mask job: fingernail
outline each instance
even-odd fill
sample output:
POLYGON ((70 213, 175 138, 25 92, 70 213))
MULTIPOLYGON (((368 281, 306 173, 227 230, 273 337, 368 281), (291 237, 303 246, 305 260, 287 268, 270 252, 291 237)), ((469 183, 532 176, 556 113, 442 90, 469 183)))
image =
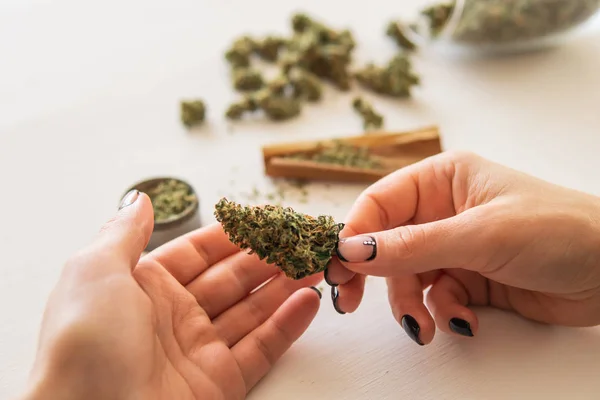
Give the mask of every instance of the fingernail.
POLYGON ((420 327, 416 320, 412 316, 408 315, 404 315, 401 320, 401 324, 403 328, 409 337, 418 344, 422 346, 425 345, 421 341, 419 337, 420 327))
POLYGON ((371 261, 376 257, 377 249, 376 242, 374 237, 363 235, 340 239, 337 248, 337 254, 340 259, 345 262, 360 262, 371 261))
POLYGON ((313 286, 312 286, 309 288, 317 292, 318 295, 320 299, 322 299, 322 295, 321 291, 317 288, 313 286))
POLYGON ((474 336, 469 323, 465 320, 458 318, 452 318, 449 323, 449 326, 452 331, 457 334, 465 336, 472 337, 474 336))
POLYGON ((331 289, 331 297, 334 308, 338 313, 342 315, 346 313, 340 309, 338 305, 339 291, 337 286, 333 286, 331 289))
POLYGON ((129 191, 123 198, 119 207, 119 211, 120 210, 132 204, 136 201, 139 196, 139 191, 134 189, 134 190, 129 191))
POLYGON ((330 281, 329 274, 329 270, 327 267, 324 272, 324 279, 327 284, 332 287, 338 286, 338 284, 336 284, 330 281))

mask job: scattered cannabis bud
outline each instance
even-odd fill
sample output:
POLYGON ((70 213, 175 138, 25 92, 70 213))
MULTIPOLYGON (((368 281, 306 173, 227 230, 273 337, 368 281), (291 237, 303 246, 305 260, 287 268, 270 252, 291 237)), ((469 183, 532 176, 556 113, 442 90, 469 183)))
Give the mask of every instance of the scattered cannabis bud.
POLYGON ((412 70, 411 63, 408 57, 402 53, 392 58, 385 67, 376 66, 372 63, 368 64, 363 68, 354 73, 357 80, 363 87, 371 90, 376 93, 382 94, 393 97, 401 98, 410 97, 412 86, 420 84, 420 79, 412 70))
POLYGON ((313 154, 299 153, 288 157, 295 159, 312 161, 322 163, 356 168, 371 169, 377 169, 382 168, 382 164, 375 158, 371 155, 369 149, 366 147, 350 145, 337 140, 333 142, 333 146, 327 146, 321 145, 313 154))
POLYGON ((189 128, 193 126, 198 125, 203 123, 205 119, 206 108, 204 102, 201 100, 195 100, 191 101, 181 101, 180 106, 180 110, 181 120, 184 125, 189 128))
POLYGON ((279 50, 287 44, 287 41, 283 38, 275 36, 268 36, 263 39, 255 43, 255 53, 265 61, 274 62, 278 60, 279 50))
POLYGON ((402 29, 402 26, 397 22, 393 21, 388 24, 386 31, 386 35, 394 40, 397 45, 402 49, 407 51, 411 51, 416 48, 415 44, 409 39, 407 38, 402 29))
POLYGON ((262 76, 260 72, 254 68, 248 67, 240 67, 232 70, 232 77, 234 88, 239 91, 255 91, 259 89, 264 85, 264 81, 262 76))
MULTIPOLYGON (((464 0, 461 13, 453 30, 450 34, 453 40, 463 43, 472 44, 499 44, 541 38, 566 31, 577 26, 594 15, 600 6, 600 0, 572 0, 566 1, 550 0, 514 0, 510 1, 502 0, 464 0)), ((438 4, 425 8, 421 13, 426 18, 431 35, 436 36, 445 28, 455 8, 455 1, 438 4)))
POLYGON ((300 101, 292 97, 287 97, 273 92, 273 89, 267 87, 246 96, 240 102, 230 105, 225 114, 228 119, 235 120, 239 120, 246 113, 262 110, 269 119, 275 121, 283 121, 297 116, 301 113, 302 105, 300 101))
POLYGON ((288 74, 290 83, 294 90, 294 96, 297 98, 302 98, 308 101, 312 102, 320 100, 322 95, 322 86, 318 77, 310 72, 300 68, 292 68, 288 74))
POLYGON ((439 35, 445 26, 451 15, 454 9, 454 2, 449 3, 442 3, 430 6, 423 9, 421 13, 428 21, 430 32, 433 36, 439 35))
POLYGON ((225 53, 225 57, 227 61, 231 64, 232 68, 247 67, 250 65, 250 57, 253 52, 255 48, 255 42, 251 38, 247 36, 243 36, 234 41, 230 49, 225 53))
POLYGON ((379 129, 383 127, 384 120, 383 116, 374 111, 372 105, 361 97, 356 97, 352 103, 354 110, 362 116, 363 120, 363 127, 366 131, 375 129, 379 129))
POLYGON ((232 243, 245 250, 250 249, 250 254, 256 254, 261 259, 270 264, 274 264, 284 272, 287 277, 294 279, 300 279, 324 271, 335 252, 339 239, 339 234, 345 224, 335 222, 333 218, 329 216, 314 217, 296 212, 292 209, 279 206, 269 205, 258 207, 243 206, 223 198, 215 205, 215 218, 220 222, 232 243))
POLYGON ((147 191, 147 193, 151 200, 153 206, 155 222, 163 222, 179 215, 189 207, 197 202, 197 198, 190 187, 183 182, 173 179, 169 179, 158 183, 155 187, 147 191))

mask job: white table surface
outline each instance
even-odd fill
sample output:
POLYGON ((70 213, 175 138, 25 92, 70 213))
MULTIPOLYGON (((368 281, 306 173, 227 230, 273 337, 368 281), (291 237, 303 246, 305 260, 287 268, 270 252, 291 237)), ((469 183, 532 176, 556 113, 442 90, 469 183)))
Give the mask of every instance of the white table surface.
MULTIPOLYGON (((91 239, 101 224, 113 214, 121 193, 133 182, 153 175, 174 175, 189 180, 200 192, 202 220, 212 222, 212 206, 221 195, 250 191, 255 184, 266 190, 271 183, 263 176, 259 146, 264 143, 359 133, 360 123, 349 107, 350 95, 328 90, 322 105, 305 107, 302 118, 282 125, 253 121, 236 124, 231 134, 221 115, 234 96, 221 54, 233 37, 243 33, 289 32, 289 15, 295 10, 305 10, 334 25, 351 27, 358 39, 357 61, 386 60, 395 48, 383 35, 384 24, 392 17, 404 15, 416 1, 349 1, 189 0, 152 1, 2 0, 0 4, 0 194, 0 317, 0 398, 10 398, 22 389, 35 352, 36 337, 43 307, 65 259, 91 239), (210 125, 188 133, 178 121, 178 100, 199 95, 208 100, 210 125)), ((581 399, 600 399, 600 329, 561 329, 538 325, 499 311, 480 310, 481 328, 477 338, 461 340, 438 332, 433 344, 422 348, 411 342, 390 314, 383 281, 370 278, 364 302, 354 315, 336 315, 326 292, 318 316, 305 335, 251 394, 250 399, 581 399)), ((457 60, 424 50, 414 61, 424 83, 410 102, 385 101, 369 95, 386 115, 388 128, 401 130, 439 123, 445 149, 466 149, 557 183, 600 195, 600 113, 600 36, 596 30, 553 51, 495 60, 457 60)), ((330 213, 341 220, 364 185, 312 185, 307 205, 293 198, 286 203, 310 213, 330 213)))

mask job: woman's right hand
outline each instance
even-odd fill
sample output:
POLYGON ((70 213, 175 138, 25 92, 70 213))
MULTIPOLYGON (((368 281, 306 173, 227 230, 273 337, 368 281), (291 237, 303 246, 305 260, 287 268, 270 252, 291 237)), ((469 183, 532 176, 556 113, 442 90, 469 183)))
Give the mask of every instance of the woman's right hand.
POLYGON ((468 305, 491 306, 514 311, 528 318, 545 323, 572 326, 591 326, 600 324, 600 200, 593 196, 551 184, 468 153, 443 153, 393 173, 371 186, 359 197, 346 220, 337 256, 325 273, 329 284, 337 285, 332 292, 335 307, 340 313, 356 311, 362 298, 365 275, 387 277, 388 295, 394 317, 417 343, 426 344, 432 341, 436 327, 448 333, 472 336, 478 331, 478 319, 468 305), (422 292, 430 287, 425 299, 422 292))

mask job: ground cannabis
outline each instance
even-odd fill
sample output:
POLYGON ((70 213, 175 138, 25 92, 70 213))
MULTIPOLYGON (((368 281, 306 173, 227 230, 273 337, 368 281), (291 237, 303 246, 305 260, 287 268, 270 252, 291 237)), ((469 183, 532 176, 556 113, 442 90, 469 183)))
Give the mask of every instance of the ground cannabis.
MULTIPOLYGON (((467 44, 498 44, 535 39, 564 32, 575 27, 595 14, 600 6, 600 0, 485 0, 464 0, 460 14, 456 20, 456 24, 449 34, 453 40, 467 44)), ((449 21, 453 11, 458 9, 456 1, 442 3, 423 9, 422 14, 427 20, 430 33, 434 36, 438 36, 449 21)))
POLYGON ((361 97, 355 97, 352 103, 353 109, 359 114, 360 114, 363 120, 363 127, 365 131, 371 130, 378 129, 382 128, 384 121, 383 116, 378 113, 373 109, 372 105, 361 97))
POLYGON ((420 84, 420 79, 412 70, 411 62, 407 55, 403 54, 398 54, 391 59, 385 66, 378 66, 372 63, 368 64, 354 73, 358 82, 364 87, 376 93, 398 98, 411 97, 411 87, 420 84))
POLYGON ((288 156, 293 159, 312 161, 320 163, 330 164, 348 167, 367 169, 375 169, 382 168, 381 163, 371 155, 367 147, 351 145, 338 140, 335 140, 331 146, 320 145, 316 151, 309 153, 299 153, 288 156))
POLYGON ((392 21, 388 23, 386 30, 386 35, 395 41, 398 47, 404 50, 408 51, 412 51, 416 49, 416 45, 405 35, 399 22, 395 21, 392 21))
POLYGON ((197 202, 197 198, 190 186, 180 181, 173 179, 161 181, 155 186, 146 191, 151 200, 154 212, 154 218, 155 222, 163 222, 172 219, 180 214, 193 204, 197 202))
POLYGON ((206 107, 202 100, 192 100, 190 101, 181 101, 180 106, 180 117, 182 122, 186 127, 190 128, 196 125, 199 125, 203 123, 205 119, 206 107))
POLYGON ((215 217, 229 237, 230 241, 245 250, 249 249, 251 254, 255 254, 261 259, 270 264, 274 264, 284 272, 287 277, 294 279, 300 279, 323 271, 335 253, 339 239, 339 234, 345 225, 341 223, 336 223, 332 217, 326 216, 314 217, 296 212, 292 209, 279 206, 268 205, 260 207, 244 206, 223 198, 215 205, 215 217))

